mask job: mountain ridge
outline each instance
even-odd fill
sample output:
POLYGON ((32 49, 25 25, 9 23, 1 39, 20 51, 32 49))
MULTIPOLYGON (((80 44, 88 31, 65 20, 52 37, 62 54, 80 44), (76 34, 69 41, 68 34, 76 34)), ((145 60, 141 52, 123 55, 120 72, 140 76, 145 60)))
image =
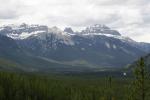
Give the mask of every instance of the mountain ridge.
MULTIPOLYGON (((145 55, 149 52, 150 48, 150 44, 142 43, 137 42, 127 37, 122 36, 119 32, 108 27, 104 25, 101 25, 97 24, 86 28, 80 32, 74 32, 71 28, 67 28, 63 31, 56 27, 49 28, 48 26, 38 25, 31 25, 23 24, 19 26, 12 25, 14 26, 8 26, 0 27, 0 35, 5 36, 8 38, 12 39, 17 45, 20 49, 28 53, 30 56, 35 57, 35 59, 34 63, 36 63, 36 59, 44 60, 44 62, 46 61, 51 62, 50 66, 55 66, 57 70, 59 69, 61 69, 61 66, 69 66, 64 69, 67 70, 76 70, 82 68, 85 70, 88 69, 92 70, 104 68, 122 68, 127 65, 131 63, 137 59, 141 56, 145 55), (59 66, 58 69, 57 68, 56 66, 59 66)), ((49 66, 44 66, 43 69, 44 69, 49 66)), ((22 55, 26 55, 28 54, 24 54, 22 55)))

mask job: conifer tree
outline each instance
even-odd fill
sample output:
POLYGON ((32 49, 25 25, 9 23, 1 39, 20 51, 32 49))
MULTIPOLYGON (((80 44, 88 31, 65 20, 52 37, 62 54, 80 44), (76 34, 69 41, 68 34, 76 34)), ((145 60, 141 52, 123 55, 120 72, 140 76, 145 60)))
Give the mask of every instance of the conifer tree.
POLYGON ((140 60, 138 61, 136 66, 134 70, 134 75, 135 79, 133 83, 133 86, 134 90, 133 88, 132 100, 146 100, 147 87, 147 83, 148 79, 147 81, 148 77, 148 74, 146 70, 146 66, 144 60, 144 58, 140 58, 140 60))
POLYGON ((113 97, 113 83, 112 85, 113 81, 112 83, 112 77, 108 77, 107 82, 107 99, 110 100, 114 100, 112 99, 113 97))

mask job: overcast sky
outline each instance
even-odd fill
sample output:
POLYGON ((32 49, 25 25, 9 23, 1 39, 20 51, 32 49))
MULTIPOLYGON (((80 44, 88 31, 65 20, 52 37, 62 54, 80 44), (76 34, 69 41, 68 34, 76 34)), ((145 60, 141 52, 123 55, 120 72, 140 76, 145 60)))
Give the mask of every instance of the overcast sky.
POLYGON ((65 28, 63 27, 68 26, 75 28, 73 29, 80 29, 86 26, 88 26, 94 24, 104 24, 112 28, 113 29, 117 29, 122 34, 126 36, 128 36, 135 40, 140 41, 150 42, 150 0, 0 0, 0 25, 9 24, 20 24, 24 22, 24 23, 33 24, 42 24, 50 26, 57 26, 61 28, 65 28))

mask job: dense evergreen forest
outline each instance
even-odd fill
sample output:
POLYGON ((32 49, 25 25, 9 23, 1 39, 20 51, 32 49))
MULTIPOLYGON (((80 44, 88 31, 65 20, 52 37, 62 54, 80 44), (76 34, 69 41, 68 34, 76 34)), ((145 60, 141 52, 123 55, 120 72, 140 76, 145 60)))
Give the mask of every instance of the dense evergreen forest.
POLYGON ((141 58, 141 62, 138 63, 138 67, 135 68, 134 72, 135 77, 108 77, 90 76, 79 76, 53 75, 45 75, 29 74, 25 73, 23 74, 19 73, 7 72, 0 72, 0 100, 150 100, 150 96, 149 85, 150 81, 145 69, 144 68, 144 64, 141 58))

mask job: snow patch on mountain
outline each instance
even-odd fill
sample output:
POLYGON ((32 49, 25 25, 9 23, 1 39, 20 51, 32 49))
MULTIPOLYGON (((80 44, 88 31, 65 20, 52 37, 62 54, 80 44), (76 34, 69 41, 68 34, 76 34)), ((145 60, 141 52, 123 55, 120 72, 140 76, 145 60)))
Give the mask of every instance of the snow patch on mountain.
POLYGON ((0 27, 0 31, 4 30, 4 28, 2 27, 0 27))
POLYGON ((109 43, 107 42, 105 42, 106 47, 110 49, 111 47, 109 43))
MULTIPOLYGON (((0 34, 5 35, 13 39, 18 40, 23 40, 27 39, 31 37, 37 38, 41 40, 46 40, 47 38, 51 38, 52 35, 55 36, 56 41, 59 41, 61 43, 65 43, 67 45, 73 45, 75 44, 73 38, 77 36, 82 37, 94 39, 94 37, 100 36, 104 36, 121 40, 122 42, 127 43, 131 45, 136 47, 137 46, 137 42, 127 37, 123 36, 118 32, 115 30, 113 30, 108 27, 104 25, 98 24, 91 26, 87 27, 86 29, 81 31, 82 32, 75 32, 70 28, 65 28, 65 30, 63 31, 57 27, 56 26, 51 28, 47 27, 49 26, 39 25, 26 25, 28 24, 15 25, 11 24, 13 25, 4 26, 0 27, 0 34)), ((113 45, 112 48, 116 49, 116 47, 117 46, 113 45)), ((110 47, 108 44, 107 45, 107 47, 110 47)), ((79 42, 78 44, 80 44, 79 42)), ((140 45, 139 43, 138 45, 140 45)), ((89 46, 91 46, 90 44, 89 46)))
POLYGON ((25 39, 29 37, 34 35, 35 36, 41 33, 44 33, 46 31, 36 31, 34 32, 29 33, 27 32, 23 32, 20 34, 13 33, 9 34, 7 34, 7 36, 13 39, 17 40, 21 39, 25 39))
POLYGON ((93 37, 94 36, 104 36, 118 39, 122 41, 123 42, 135 42, 135 41, 127 37, 123 36, 115 35, 102 33, 84 33, 86 34, 81 34, 79 35, 84 37, 85 36, 93 37))
POLYGON ((114 48, 112 49, 117 49, 117 47, 114 43, 112 47, 114 48))

